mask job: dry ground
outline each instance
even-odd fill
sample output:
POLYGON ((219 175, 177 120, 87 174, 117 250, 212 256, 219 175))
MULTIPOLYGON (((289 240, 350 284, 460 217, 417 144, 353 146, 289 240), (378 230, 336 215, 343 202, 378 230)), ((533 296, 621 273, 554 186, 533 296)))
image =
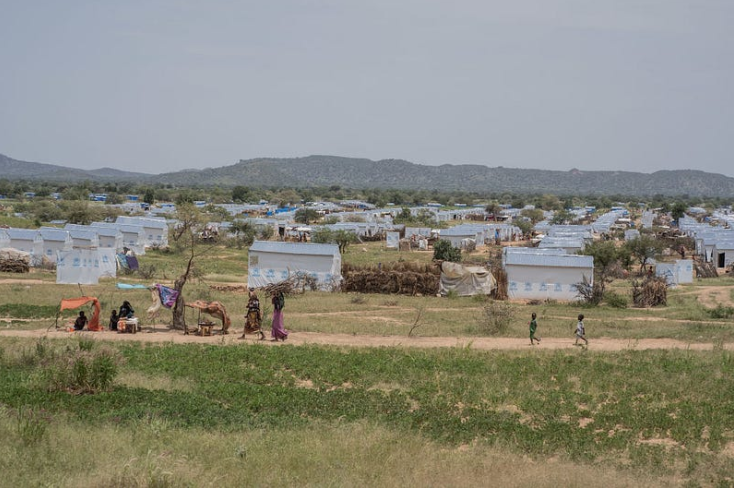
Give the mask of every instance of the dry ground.
MULTIPOLYGON (((292 332, 286 342, 259 341, 255 335, 249 335, 243 340, 238 332, 226 335, 215 334, 207 337, 203 337, 171 330, 162 324, 136 334, 123 334, 109 331, 97 332, 71 332, 41 329, 33 330, 0 330, 0 337, 51 338, 67 338, 76 334, 105 341, 133 341, 153 343, 194 343, 227 345, 260 343, 270 346, 277 346, 285 344, 301 345, 308 344, 360 347, 407 347, 428 348, 457 347, 481 350, 528 350, 533 349, 572 350, 580 347, 574 345, 574 339, 544 337, 540 345, 530 346, 527 339, 515 338, 459 337, 426 337, 380 336, 320 333, 312 332, 292 332)), ((606 338, 589 338, 589 350, 607 351, 663 349, 711 350, 715 347, 722 347, 711 343, 689 343, 672 339, 647 339, 631 340, 606 338)), ((734 344, 723 344, 724 349, 734 350, 734 344)))

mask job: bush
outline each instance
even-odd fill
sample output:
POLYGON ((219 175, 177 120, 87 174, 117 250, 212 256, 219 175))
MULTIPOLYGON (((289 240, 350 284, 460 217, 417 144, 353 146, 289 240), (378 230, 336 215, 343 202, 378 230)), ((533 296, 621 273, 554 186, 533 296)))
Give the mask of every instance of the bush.
POLYGON ((94 341, 80 339, 77 347, 68 346, 66 349, 52 353, 45 352, 46 357, 40 361, 41 369, 38 377, 41 385, 50 391, 65 391, 76 394, 85 393, 93 393, 110 390, 118 371, 118 366, 122 359, 117 351, 107 348, 94 348, 94 341))
POLYGON ((628 299, 624 296, 614 292, 607 292, 604 296, 604 300, 610 307, 623 309, 628 307, 628 299))
POLYGON ((705 310, 711 318, 718 319, 726 319, 731 318, 734 314, 734 307, 728 307, 721 304, 718 304, 716 308, 710 309, 705 310))
POLYGON ((434 243, 434 253, 433 260, 441 260, 453 262, 461 262, 461 250, 458 248, 452 246, 451 242, 444 240, 439 240, 434 243))
POLYGON ((510 304, 505 301, 489 300, 483 308, 479 322, 479 326, 482 331, 490 335, 502 335, 508 331, 512 317, 512 309, 510 304))

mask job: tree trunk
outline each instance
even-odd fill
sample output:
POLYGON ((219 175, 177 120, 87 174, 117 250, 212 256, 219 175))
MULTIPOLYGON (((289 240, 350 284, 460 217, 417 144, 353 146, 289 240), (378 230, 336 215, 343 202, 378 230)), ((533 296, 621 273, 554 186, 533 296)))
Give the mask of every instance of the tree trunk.
POLYGON ((183 295, 183 288, 187 279, 187 274, 181 276, 175 281, 174 288, 179 293, 172 311, 173 320, 172 321, 172 326, 174 329, 186 331, 185 314, 185 303, 183 295))
POLYGON ((187 331, 185 320, 185 303, 183 295, 183 289, 186 283, 191 270, 194 258, 193 247, 192 248, 192 254, 188 262, 185 273, 178 277, 174 283, 174 289, 179 293, 172 312, 173 317, 172 326, 175 329, 187 331))

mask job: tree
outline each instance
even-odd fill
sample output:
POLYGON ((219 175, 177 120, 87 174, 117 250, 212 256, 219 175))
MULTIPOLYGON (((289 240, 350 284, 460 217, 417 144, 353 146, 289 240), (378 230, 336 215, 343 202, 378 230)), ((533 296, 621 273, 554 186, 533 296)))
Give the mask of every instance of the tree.
POLYGON ((299 208, 295 213, 294 220, 298 223, 302 223, 307 225, 314 221, 318 220, 322 216, 316 210, 309 208, 299 208))
POLYGON ((145 189, 143 196, 143 201, 148 204, 152 206, 155 202, 155 191, 153 188, 149 187, 145 189))
POLYGON ((449 240, 441 239, 434 243, 434 260, 441 260, 453 262, 461 262, 461 250, 453 246, 449 240))
POLYGON ((232 201, 239 203, 248 201, 249 195, 249 190, 246 186, 237 185, 232 190, 232 201))
POLYGON ((662 251, 664 244, 659 241, 653 236, 647 234, 643 234, 636 238, 626 242, 624 246, 628 251, 639 263, 643 272, 648 260, 655 257, 654 256, 662 251))
POLYGON ((525 209, 520 212, 520 216, 526 217, 534 224, 535 224, 543 220, 544 214, 541 209, 525 209))
POLYGON ((355 233, 344 229, 340 229, 335 231, 327 228, 320 228, 312 233, 311 238, 311 242, 316 243, 332 243, 338 245, 340 253, 344 253, 349 245, 350 244, 357 242, 357 237, 355 233))
POLYGON ((684 216, 687 208, 683 202, 676 202, 671 210, 671 216, 673 220, 677 225, 680 218, 684 216))
POLYGON ((605 292, 606 284, 613 282, 611 274, 612 267, 618 262, 619 254, 614 242, 610 241, 597 241, 586 246, 581 254, 592 256, 594 259, 594 280, 593 289, 590 298, 591 302, 595 304, 600 303, 603 298, 605 292))
POLYGON ((205 224, 198 209, 192 203, 184 203, 177 206, 177 217, 178 223, 174 229, 173 238, 177 246, 187 254, 188 258, 185 270, 174 282, 174 289, 179 293, 172 312, 173 317, 172 328, 186 330, 185 315, 185 302, 183 290, 194 268, 196 259, 213 248, 211 244, 203 248, 198 243, 198 237, 205 224))
POLYGON ((502 210, 501 206, 496 202, 491 202, 485 206, 485 211, 492 219, 496 221, 498 216, 502 210))
POLYGON ((574 220, 574 215, 566 209, 563 209, 556 212, 550 222, 555 225, 564 224, 568 224, 574 220))
POLYGON ((334 239, 339 248, 340 253, 344 253, 346 250, 349 244, 357 242, 357 237, 355 233, 344 229, 338 229, 334 234, 334 239))

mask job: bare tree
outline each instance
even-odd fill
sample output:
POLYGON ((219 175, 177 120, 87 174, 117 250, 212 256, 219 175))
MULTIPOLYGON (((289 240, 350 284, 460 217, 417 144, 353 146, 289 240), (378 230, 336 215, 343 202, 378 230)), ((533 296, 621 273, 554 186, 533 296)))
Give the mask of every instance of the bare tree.
POLYGON ((185 302, 183 290, 194 268, 197 258, 209 251, 213 248, 213 244, 203 245, 199 244, 199 235, 204 226, 202 216, 198 209, 191 203, 185 203, 177 206, 177 213, 178 223, 174 229, 172 236, 175 244, 188 258, 185 270, 174 282, 174 289, 179 293, 172 311, 173 318, 172 323, 172 328, 186 331, 185 314, 185 302))

